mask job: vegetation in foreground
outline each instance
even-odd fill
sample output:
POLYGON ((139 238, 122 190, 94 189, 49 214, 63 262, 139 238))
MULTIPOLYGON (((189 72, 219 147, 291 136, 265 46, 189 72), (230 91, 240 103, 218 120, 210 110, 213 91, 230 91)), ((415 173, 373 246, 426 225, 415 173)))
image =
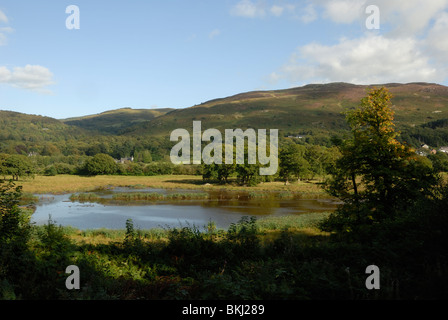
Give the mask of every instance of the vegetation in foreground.
POLYGON ((446 256, 446 209, 448 192, 445 188, 443 200, 423 201, 410 211, 402 212, 400 219, 375 224, 347 235, 320 231, 319 224, 331 215, 326 213, 258 220, 246 217, 226 230, 218 230, 212 222, 200 229, 195 226, 162 230, 136 230, 129 219, 124 230, 80 230, 59 226, 51 219, 45 226, 33 226, 26 222, 27 216, 16 206, 21 190, 11 184, 2 186, 1 198, 2 220, 0 259, 0 298, 5 299, 245 299, 438 299, 447 297, 446 256), (79 266, 82 275, 81 290, 67 290, 64 284, 68 276, 64 269, 70 265, 79 266), (372 264, 378 265, 381 271, 381 290, 367 290, 365 268, 372 264))

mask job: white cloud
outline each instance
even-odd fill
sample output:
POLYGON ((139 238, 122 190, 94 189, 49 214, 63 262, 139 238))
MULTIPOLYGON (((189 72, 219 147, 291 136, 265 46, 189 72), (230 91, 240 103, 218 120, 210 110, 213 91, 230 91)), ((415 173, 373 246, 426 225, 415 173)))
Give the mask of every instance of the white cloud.
POLYGON ((272 14, 277 17, 281 16, 284 10, 284 7, 276 5, 273 5, 270 10, 271 14, 272 14))
MULTIPOLYGON (((10 27, 0 27, 0 46, 5 45, 7 41, 7 39, 6 34, 9 33, 13 32, 13 29, 10 27)), ((0 10, 0 23, 4 23, 6 24, 8 23, 8 19, 4 13, 0 10)))
POLYGON ((286 79, 292 82, 348 82, 358 84, 370 84, 375 83, 420 81, 437 82, 443 80, 446 75, 439 74, 428 58, 419 50, 419 42, 411 38, 391 39, 381 36, 367 36, 359 39, 341 39, 338 44, 329 46, 316 43, 312 43, 299 48, 291 57, 289 62, 284 65, 278 73, 270 74, 275 76, 270 78, 286 79))
POLYGON ((0 68, 0 83, 5 83, 10 80, 11 74, 11 73, 6 67, 2 66, 0 68))
POLYGON ((219 29, 216 29, 212 30, 209 34, 209 38, 212 39, 213 39, 221 34, 221 31, 219 29))
POLYGON ((425 41, 427 46, 433 53, 437 52, 437 56, 439 56, 448 60, 448 12, 442 12, 436 19, 433 26, 429 31, 425 41))
POLYGON ((255 3, 250 0, 240 0, 236 5, 231 8, 231 14, 237 16, 251 18, 261 17, 265 16, 266 12, 264 6, 260 3, 255 3))
POLYGON ((8 19, 6 15, 0 10, 0 23, 8 23, 8 19))
POLYGON ((366 0, 309 0, 308 11, 301 9, 304 14, 301 20, 305 23, 308 17, 310 22, 317 18, 317 12, 321 13, 320 17, 336 24, 351 25, 355 28, 360 28, 360 36, 352 38, 342 38, 332 45, 316 42, 306 44, 297 48, 295 52, 291 53, 289 61, 266 77, 271 82, 278 82, 284 80, 294 84, 300 83, 341 81, 362 84, 394 82, 412 82, 416 81, 439 82, 448 81, 448 0, 423 1, 419 0, 377 0, 373 3, 380 9, 380 30, 370 31, 365 28, 365 20, 369 15, 364 11, 371 2, 366 0))
POLYGON ((241 0, 233 6, 230 11, 231 15, 238 16, 248 18, 263 18, 269 15, 275 17, 279 17, 283 16, 286 11, 294 16, 297 5, 288 3, 268 5, 267 1, 261 0, 241 0))
POLYGON ((359 19, 362 13, 362 9, 366 7, 365 6, 366 0, 331 0, 323 2, 324 11, 323 15, 328 18, 335 22, 340 23, 351 23, 359 19))
POLYGON ((303 9, 303 14, 300 18, 301 21, 305 23, 309 23, 317 19, 317 13, 313 5, 311 4, 308 5, 308 6, 303 9))
POLYGON ((53 79, 53 74, 47 68, 37 65, 27 65, 24 67, 14 67, 12 71, 7 68, 8 67, 2 66, 0 68, 0 83, 4 84, 8 84, 15 87, 39 92, 42 93, 52 93, 46 87, 55 83, 53 79))
POLYGON ((405 36, 414 35, 425 30, 430 25, 432 20, 442 11, 446 10, 448 6, 448 0, 433 0, 429 1, 415 0, 377 0, 373 1, 361 0, 310 0, 311 4, 321 7, 323 11, 322 17, 336 23, 349 24, 355 22, 364 22, 367 17, 365 10, 367 6, 373 4, 377 6, 380 11, 382 24, 387 24, 390 29, 390 34, 397 36, 405 36))

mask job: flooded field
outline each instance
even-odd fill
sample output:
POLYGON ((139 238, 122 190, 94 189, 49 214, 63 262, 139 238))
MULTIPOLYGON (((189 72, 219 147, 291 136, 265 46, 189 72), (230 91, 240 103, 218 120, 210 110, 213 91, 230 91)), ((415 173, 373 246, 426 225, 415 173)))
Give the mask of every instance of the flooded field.
POLYGON ((58 225, 75 227, 82 230, 102 228, 115 229, 125 229, 126 219, 132 219, 136 228, 143 229, 194 226, 201 228, 212 220, 218 228, 227 229, 231 223, 236 223, 244 216, 254 216, 259 217, 303 214, 311 212, 333 211, 338 204, 329 199, 301 199, 299 194, 280 192, 263 193, 245 192, 216 191, 204 193, 204 191, 185 190, 145 189, 137 190, 130 188, 114 188, 112 189, 102 189, 91 193, 54 195, 39 195, 39 200, 36 204, 36 210, 32 217, 32 221, 39 225, 47 223, 50 216, 58 225))

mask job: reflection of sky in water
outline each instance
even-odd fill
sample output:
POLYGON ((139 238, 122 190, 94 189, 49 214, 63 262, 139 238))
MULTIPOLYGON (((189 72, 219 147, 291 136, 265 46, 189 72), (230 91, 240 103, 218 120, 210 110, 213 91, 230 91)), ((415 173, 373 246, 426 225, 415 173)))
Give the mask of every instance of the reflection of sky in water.
MULTIPOLYGON (((82 230, 87 229, 107 228, 112 229, 125 229, 126 219, 132 219, 136 228, 143 229, 194 226, 201 228, 211 221, 215 222, 218 228, 227 229, 231 223, 237 223, 243 216, 252 215, 258 216, 275 215, 298 214, 313 211, 327 211, 335 209, 331 202, 323 200, 280 200, 276 201, 268 200, 241 201, 235 200, 209 200, 205 201, 191 200, 185 200, 174 202, 155 202, 142 205, 106 205, 95 203, 85 203, 73 202, 69 200, 70 195, 49 195, 41 197, 31 220, 37 224, 46 224, 49 217, 59 225, 69 225, 82 230)), ((126 188, 114 189, 115 192, 127 192, 126 188)), ((111 192, 103 192, 102 196, 111 197, 111 192)), ((130 190, 134 192, 143 192, 140 190, 130 190)))

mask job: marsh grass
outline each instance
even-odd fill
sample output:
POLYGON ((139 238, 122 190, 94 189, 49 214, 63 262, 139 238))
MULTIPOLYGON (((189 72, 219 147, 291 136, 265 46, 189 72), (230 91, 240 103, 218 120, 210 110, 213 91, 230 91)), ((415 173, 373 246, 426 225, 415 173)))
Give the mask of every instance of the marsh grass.
POLYGON ((280 181, 264 182, 250 188, 233 183, 225 185, 221 184, 211 184, 203 181, 201 176, 187 175, 136 176, 101 176, 89 177, 70 175, 58 175, 56 176, 37 176, 19 181, 23 188, 23 192, 31 194, 56 194, 79 193, 95 192, 99 190, 108 190, 118 187, 127 187, 137 189, 151 188, 162 189, 175 189, 208 191, 245 192, 253 192, 254 196, 272 192, 284 193, 284 197, 289 197, 290 193, 298 195, 302 198, 331 198, 322 188, 322 184, 318 180, 306 182, 303 181, 291 183, 287 185, 280 181))
POLYGON ((75 201, 82 202, 95 202, 101 200, 101 197, 98 195, 94 193, 81 193, 79 194, 72 194, 69 199, 73 202, 75 201))
POLYGON ((270 216, 262 218, 257 220, 257 226, 262 230, 275 230, 292 229, 313 228, 317 228, 318 222, 324 219, 330 215, 330 212, 313 212, 311 213, 307 213, 296 215, 274 216, 270 216))
POLYGON ((119 193, 113 195, 112 198, 113 200, 128 201, 144 201, 167 200, 189 200, 208 199, 209 196, 208 193, 175 193, 171 194, 151 193, 119 193))
MULTIPOLYGON (((282 232, 287 231, 291 231, 300 232, 305 235, 310 236, 328 236, 329 234, 319 230, 317 226, 318 222, 327 217, 331 213, 327 212, 322 212, 318 213, 314 213, 295 215, 275 216, 256 219, 254 225, 259 233, 265 235, 268 239, 273 239, 282 232)), ((107 228, 95 229, 79 230, 75 228, 67 226, 63 227, 66 234, 73 240, 77 242, 96 244, 105 244, 123 240, 126 235, 126 229, 105 229, 107 228)), ((172 229, 166 228, 156 228, 152 229, 141 229, 137 230, 137 234, 144 242, 166 242, 169 238, 169 234, 172 229)), ((212 220, 207 225, 203 226, 203 231, 204 236, 209 235, 213 233, 220 234, 227 231, 222 229, 218 229, 212 220)))

